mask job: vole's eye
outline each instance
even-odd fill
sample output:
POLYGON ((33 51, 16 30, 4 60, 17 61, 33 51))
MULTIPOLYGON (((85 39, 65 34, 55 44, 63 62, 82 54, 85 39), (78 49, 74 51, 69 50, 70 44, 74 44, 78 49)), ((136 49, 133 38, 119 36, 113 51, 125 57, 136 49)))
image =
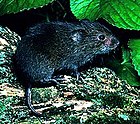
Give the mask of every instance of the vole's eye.
POLYGON ((98 36, 98 39, 103 41, 103 39, 104 41, 106 37, 105 36, 105 35, 102 34, 98 36))

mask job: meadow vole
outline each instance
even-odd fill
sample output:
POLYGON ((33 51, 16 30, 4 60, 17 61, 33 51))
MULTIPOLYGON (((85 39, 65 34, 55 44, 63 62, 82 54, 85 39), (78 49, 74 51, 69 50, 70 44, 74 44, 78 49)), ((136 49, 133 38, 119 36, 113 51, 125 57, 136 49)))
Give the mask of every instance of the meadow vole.
POLYGON ((80 68, 90 61, 96 56, 100 54, 104 54, 109 52, 114 49, 118 46, 119 42, 107 28, 99 23, 95 22, 91 22, 86 20, 83 20, 75 23, 57 22, 49 22, 38 24, 30 28, 29 29, 18 44, 15 56, 15 60, 16 68, 17 75, 26 88, 26 100, 29 107, 36 116, 40 114, 36 112, 31 104, 31 87, 48 87, 52 85, 57 85, 59 78, 54 77, 55 73, 59 74, 59 72, 63 72, 65 74, 73 76, 79 76, 80 68))

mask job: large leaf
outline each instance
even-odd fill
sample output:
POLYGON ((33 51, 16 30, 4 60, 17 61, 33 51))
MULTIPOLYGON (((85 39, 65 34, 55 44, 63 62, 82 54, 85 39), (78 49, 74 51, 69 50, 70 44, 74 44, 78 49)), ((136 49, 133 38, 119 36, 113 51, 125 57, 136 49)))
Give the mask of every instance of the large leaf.
POLYGON ((24 10, 28 10, 32 8, 42 7, 42 6, 46 5, 51 2, 55 0, 0 0, 0 15, 12 13, 16 13, 24 10))
POLYGON ((108 63, 111 69, 115 71, 118 76, 122 79, 127 81, 130 85, 135 86, 140 86, 140 78, 134 68, 134 67, 131 62, 130 55, 130 51, 123 48, 122 50, 123 54, 122 52, 123 57, 123 61, 122 63, 117 59, 115 59, 108 61, 108 63))
POLYGON ((84 19, 86 18, 92 20, 97 20, 95 19, 99 18, 100 12, 100 0, 70 0, 70 3, 71 9, 75 16, 80 19, 84 19))
POLYGON ((140 30, 140 1, 138 0, 129 0, 125 1, 119 0, 70 0, 71 9, 75 16, 79 19, 88 19, 92 21, 96 20, 99 18, 103 18, 113 25, 114 25, 120 28, 129 29, 140 30))
POLYGON ((140 79, 139 81, 140 77, 138 77, 138 75, 134 68, 134 67, 131 62, 130 55, 130 51, 123 48, 122 49, 123 61, 120 66, 120 70, 121 69, 118 73, 122 78, 122 79, 127 80, 128 83, 134 86, 140 86, 140 79))
POLYGON ((132 62, 135 68, 135 70, 139 71, 138 72, 139 77, 140 75, 140 39, 133 39, 129 41, 129 46, 131 50, 131 54, 132 62))

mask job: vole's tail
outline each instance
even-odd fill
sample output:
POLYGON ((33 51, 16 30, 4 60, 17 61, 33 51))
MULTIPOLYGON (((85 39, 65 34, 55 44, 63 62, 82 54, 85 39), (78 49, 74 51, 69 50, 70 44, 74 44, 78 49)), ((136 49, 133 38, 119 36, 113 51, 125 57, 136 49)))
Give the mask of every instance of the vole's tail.
MULTIPOLYGON (((26 90, 25 93, 26 103, 28 107, 35 116, 39 117, 43 116, 43 114, 36 111, 33 106, 31 102, 32 101, 31 96, 31 91, 32 87, 31 84, 25 83, 28 84, 25 89, 26 90)), ((51 86, 56 86, 56 88, 58 84, 59 86, 59 82, 57 81, 63 81, 66 79, 62 78, 57 78, 57 80, 55 79, 49 79, 44 81, 48 82, 52 82, 46 86, 48 87, 51 86)), ((46 115, 45 116, 46 118, 46 115)))
POLYGON ((26 103, 27 105, 34 115, 40 117, 38 116, 42 116, 42 114, 37 112, 34 108, 31 102, 31 86, 29 86, 25 89, 26 91, 25 90, 26 103))

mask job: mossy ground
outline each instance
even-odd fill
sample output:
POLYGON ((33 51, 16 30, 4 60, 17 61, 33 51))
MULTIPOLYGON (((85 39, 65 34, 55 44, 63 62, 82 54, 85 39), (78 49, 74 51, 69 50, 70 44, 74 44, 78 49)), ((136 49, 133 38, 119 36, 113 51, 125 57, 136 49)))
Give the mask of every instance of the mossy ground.
POLYGON ((59 86, 55 87, 43 88, 33 88, 32 93, 33 104, 38 112, 43 112, 44 117, 38 118, 32 115, 32 114, 25 104, 24 92, 24 88, 20 85, 16 78, 15 74, 13 73, 12 58, 14 54, 16 47, 16 43, 21 39, 18 35, 11 31, 7 28, 0 27, 0 62, 0 73, 1 77, 0 82, 0 123, 31 124, 29 123, 36 124, 44 123, 59 124, 120 124, 140 124, 140 91, 138 88, 130 86, 128 83, 118 78, 114 72, 107 68, 93 68, 81 73, 83 77, 83 81, 77 80, 69 76, 65 76, 66 81, 61 82, 59 86))

